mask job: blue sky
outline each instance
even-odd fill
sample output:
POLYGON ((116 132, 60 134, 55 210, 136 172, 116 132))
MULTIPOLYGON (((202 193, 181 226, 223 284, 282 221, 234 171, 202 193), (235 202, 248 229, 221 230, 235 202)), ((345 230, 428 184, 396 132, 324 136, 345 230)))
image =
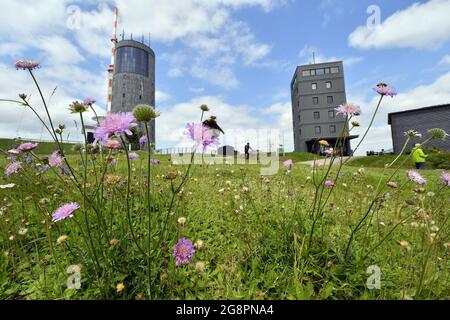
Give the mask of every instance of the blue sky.
MULTIPOLYGON (((386 101, 377 118, 373 130, 360 152, 391 148, 390 131, 386 121, 388 112, 450 102, 450 23, 448 18, 450 0, 413 1, 275 0, 166 0, 162 1, 118 0, 120 14, 119 29, 135 35, 152 33, 152 47, 157 57, 156 87, 157 91, 157 108, 163 113, 157 122, 157 147, 187 146, 182 134, 185 123, 196 120, 199 115, 197 105, 208 103, 227 133, 223 142, 233 144, 241 149, 247 139, 254 144, 267 138, 266 130, 280 131, 288 150, 293 147, 292 122, 289 86, 296 66, 310 62, 311 52, 315 52, 317 61, 344 60, 348 101, 361 105, 364 115, 360 118, 363 126, 368 124, 376 97, 371 88, 380 81, 389 83, 399 91, 399 96, 386 101), (380 25, 375 28, 367 29, 368 7, 374 4, 378 6, 381 18, 380 25), (260 137, 255 136, 259 127, 260 137)), ((0 96, 13 99, 20 92, 30 93, 38 107, 39 102, 26 74, 13 69, 14 60, 25 58, 40 60, 43 66, 36 73, 48 95, 58 85, 51 104, 56 119, 67 124, 70 140, 81 139, 73 121, 78 120, 67 112, 67 105, 73 100, 91 96, 97 99, 97 109, 106 108, 106 70, 109 63, 113 1, 81 1, 59 0, 25 1, 3 0, 0 6, 0 96)), ((46 138, 42 128, 26 110, 2 104, 4 115, 0 120, 0 137, 46 138)))

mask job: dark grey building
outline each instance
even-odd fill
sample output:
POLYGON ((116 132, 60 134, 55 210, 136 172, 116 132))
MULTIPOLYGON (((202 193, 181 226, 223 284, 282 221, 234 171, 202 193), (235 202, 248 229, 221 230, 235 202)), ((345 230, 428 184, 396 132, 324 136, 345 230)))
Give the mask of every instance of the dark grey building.
MULTIPOLYGON (((111 111, 115 113, 118 112, 131 112, 136 105, 141 104, 147 104, 155 107, 155 54, 150 47, 140 42, 132 40, 123 40, 116 43, 115 56, 115 66, 112 87, 112 102, 111 111)), ((155 122, 153 121, 150 126, 150 141, 155 144, 155 122)))
MULTIPOLYGON (((450 131, 450 104, 446 104, 399 112, 397 112, 388 114, 388 124, 391 125, 391 129, 394 153, 398 154, 402 149, 406 141, 405 133, 409 130, 414 130, 422 134, 422 138, 417 138, 411 141, 407 147, 406 152, 409 152, 414 144, 422 142, 428 138, 427 131, 434 128, 439 128, 444 129, 448 134, 450 131)), ((427 147, 436 147, 450 152, 450 140, 448 137, 445 141, 437 140, 433 140, 426 144, 427 147)))
MULTIPOLYGON (((336 115, 335 107, 346 103, 346 96, 343 65, 342 61, 325 63, 304 65, 297 67, 291 83, 291 92, 294 136, 294 146, 296 152, 319 152, 320 147, 318 143, 322 139, 327 140, 333 147, 337 139, 343 132, 345 123, 345 119, 340 115, 336 115)), ((351 152, 350 144, 350 140, 358 136, 350 136, 345 141, 344 152, 345 156, 351 152)), ((348 125, 345 132, 348 136, 348 125)))

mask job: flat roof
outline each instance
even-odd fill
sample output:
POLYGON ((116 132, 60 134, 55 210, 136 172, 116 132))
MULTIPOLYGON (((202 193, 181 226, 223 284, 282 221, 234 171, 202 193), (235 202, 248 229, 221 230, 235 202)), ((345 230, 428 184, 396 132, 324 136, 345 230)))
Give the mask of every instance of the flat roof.
POLYGON ((324 62, 312 64, 298 65, 295 70, 293 77, 291 81, 291 88, 297 76, 297 72, 300 70, 304 71, 306 69, 311 69, 324 67, 330 65, 337 65, 335 64, 343 65, 343 61, 341 60, 336 61, 324 62))
POLYGON ((439 105, 431 106, 408 110, 390 113, 388 115, 388 123, 390 126, 391 122, 391 116, 396 115, 410 113, 423 111, 427 111, 429 110, 443 108, 447 107, 450 108, 450 104, 443 104, 439 105))

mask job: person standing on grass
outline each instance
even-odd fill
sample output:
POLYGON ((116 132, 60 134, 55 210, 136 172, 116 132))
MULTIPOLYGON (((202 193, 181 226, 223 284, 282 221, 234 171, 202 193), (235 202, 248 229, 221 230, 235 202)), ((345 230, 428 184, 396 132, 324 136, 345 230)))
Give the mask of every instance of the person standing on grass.
POLYGON ((425 162, 427 157, 428 157, 424 152, 422 148, 421 144, 416 144, 414 148, 412 150, 412 159, 416 166, 416 169, 421 170, 425 169, 425 162))
POLYGON ((246 160, 249 160, 249 150, 254 150, 250 147, 250 143, 248 142, 245 146, 245 156, 246 160))

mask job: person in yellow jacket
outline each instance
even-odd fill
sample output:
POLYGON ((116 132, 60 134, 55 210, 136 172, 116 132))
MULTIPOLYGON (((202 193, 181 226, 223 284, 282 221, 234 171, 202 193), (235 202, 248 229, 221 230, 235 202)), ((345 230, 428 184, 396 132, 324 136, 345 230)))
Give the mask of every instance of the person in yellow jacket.
POLYGON ((428 157, 424 152, 422 148, 421 144, 416 144, 414 148, 412 150, 412 160, 415 164, 416 165, 416 169, 421 170, 425 169, 425 162, 427 157, 428 157))

